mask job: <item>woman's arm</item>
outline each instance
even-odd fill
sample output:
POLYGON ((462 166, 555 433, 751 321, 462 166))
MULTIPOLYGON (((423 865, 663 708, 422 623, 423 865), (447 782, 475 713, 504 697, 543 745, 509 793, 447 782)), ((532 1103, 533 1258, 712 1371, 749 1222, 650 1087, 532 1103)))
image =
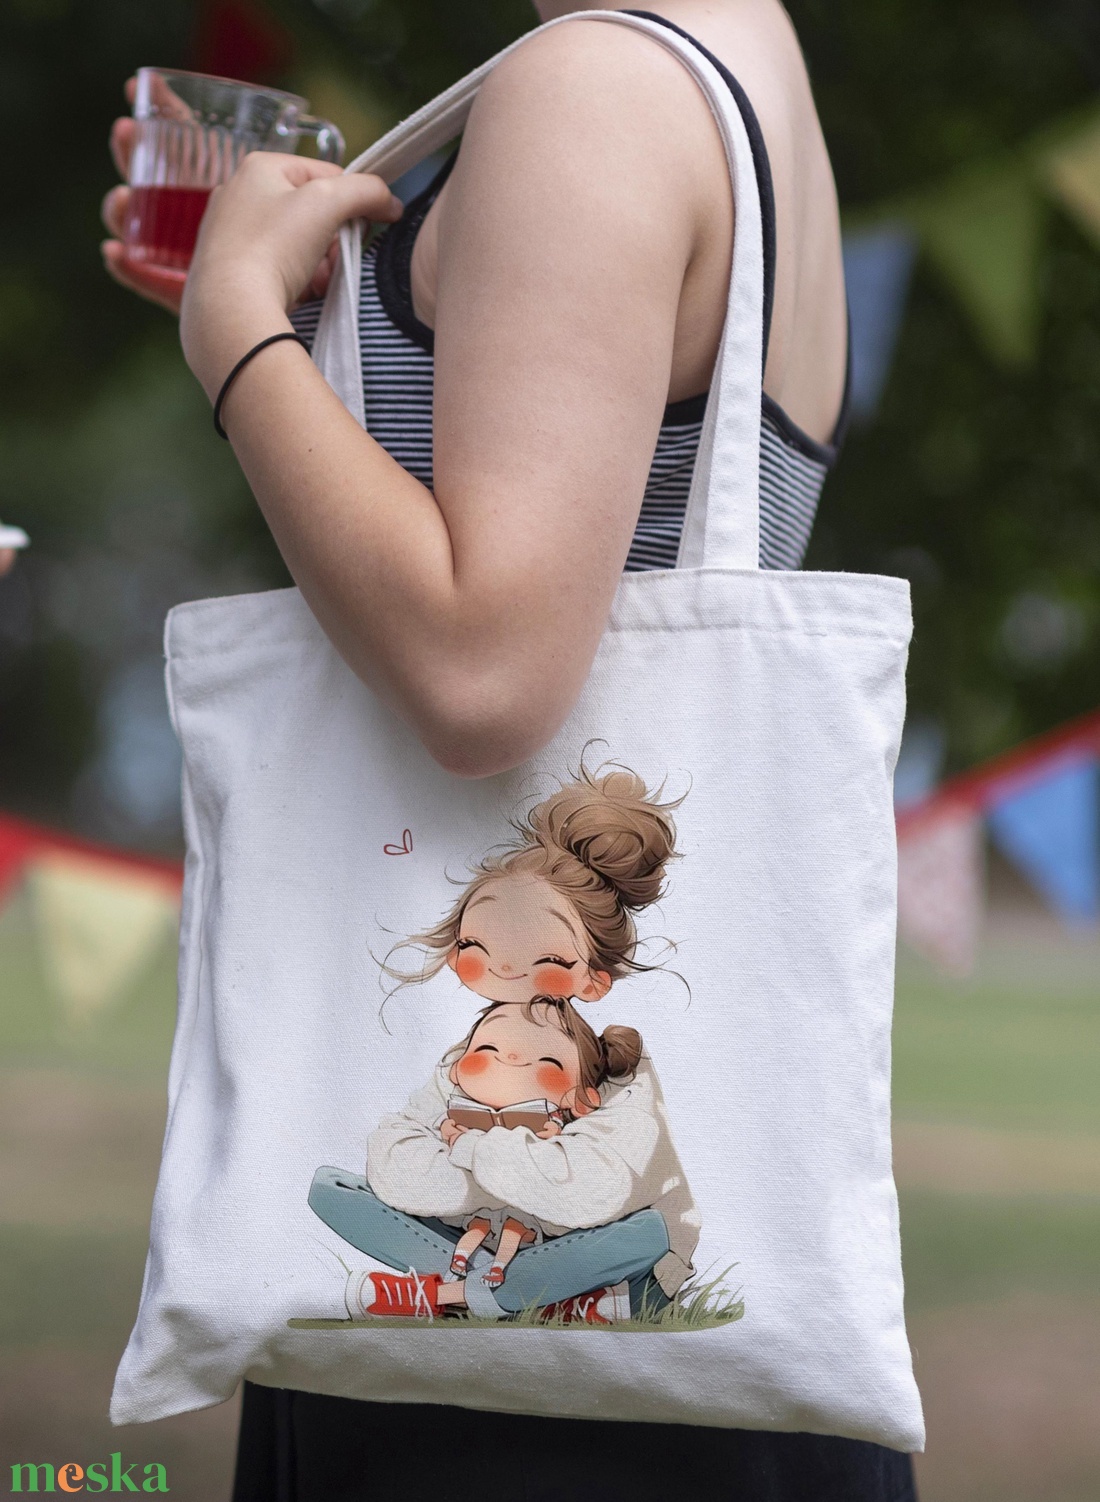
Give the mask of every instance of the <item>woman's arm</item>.
POLYGON ((413 1094, 402 1111, 386 1115, 368 1138, 366 1175, 373 1192, 388 1204, 409 1214, 450 1217, 469 1215, 486 1203, 484 1192, 477 1187, 467 1172, 452 1162, 437 1125, 447 1102, 437 1075, 429 1083, 413 1094))
MULTIPOLYGON (((667 395, 680 290, 712 203, 716 131, 703 97, 682 66, 651 41, 615 27, 583 23, 541 34, 497 67, 475 104, 440 212, 436 350, 434 494, 407 473, 355 424, 300 348, 276 344, 244 368, 222 417, 235 450, 291 571, 327 633, 355 671, 408 721, 441 764, 462 775, 487 775, 527 759, 558 731, 587 676, 629 545, 667 395)), ((336 178, 318 164, 258 154, 211 201, 184 299, 182 333, 186 357, 211 398, 239 355, 262 337, 289 326, 286 316, 342 219, 358 213, 386 218, 388 198, 378 178, 336 178)))

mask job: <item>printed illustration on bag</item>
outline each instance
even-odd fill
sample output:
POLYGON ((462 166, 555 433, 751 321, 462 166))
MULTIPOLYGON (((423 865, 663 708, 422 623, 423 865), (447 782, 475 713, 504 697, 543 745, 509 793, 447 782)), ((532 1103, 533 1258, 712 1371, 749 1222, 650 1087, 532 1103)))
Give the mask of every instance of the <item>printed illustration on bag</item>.
MULTIPOLYGON (((659 899, 676 852, 673 812, 681 800, 662 802, 634 772, 613 764, 590 774, 583 766, 573 778, 514 822, 511 842, 479 860, 452 910, 436 926, 398 945, 382 966, 396 992, 448 970, 486 1003, 466 1037, 446 1049, 431 1078, 368 1136, 365 1175, 327 1166, 318 1169, 308 1196, 311 1208, 347 1245, 382 1267, 349 1269, 345 1299, 350 1321, 454 1321, 682 1330, 710 1328, 742 1317, 743 1303, 721 1277, 697 1273, 692 1261, 702 1222, 675 1148, 658 1076, 636 1028, 610 1024, 597 1033, 579 1009, 598 1002, 602 1013, 617 982, 655 968, 640 961, 636 918, 659 899), (422 962, 411 973, 391 963, 394 952, 416 950, 422 962)), ((343 1321, 293 1320, 295 1326, 334 1325, 343 1321)))

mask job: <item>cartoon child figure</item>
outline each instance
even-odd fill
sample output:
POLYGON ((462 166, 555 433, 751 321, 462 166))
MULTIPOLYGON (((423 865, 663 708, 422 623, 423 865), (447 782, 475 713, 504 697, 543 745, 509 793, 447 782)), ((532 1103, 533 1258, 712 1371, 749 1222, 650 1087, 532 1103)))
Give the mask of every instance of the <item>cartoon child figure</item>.
POLYGON ((585 766, 513 823, 516 838, 479 860, 453 906, 437 925, 396 947, 419 951, 420 963, 407 972, 388 960, 382 967, 398 989, 427 981, 449 967, 464 987, 490 1004, 467 1039, 442 1057, 431 1078, 369 1134, 365 1175, 325 1165, 316 1173, 308 1202, 323 1221, 355 1248, 394 1271, 351 1274, 347 1305, 353 1318, 469 1309, 479 1317, 501 1319, 530 1306, 595 1309, 629 1286, 629 1311, 667 1305, 690 1275, 701 1219, 674 1145, 657 1074, 633 1029, 609 1027, 598 1037, 571 1003, 599 1002, 621 978, 659 968, 639 961, 636 917, 662 897, 668 865, 676 858, 675 800, 664 802, 634 771, 613 764, 591 772, 585 766), (481 1270, 491 1257, 496 1264, 489 1283, 481 1270))
MULTIPOLYGON (((606 1079, 632 1077, 642 1054, 641 1036, 631 1027, 610 1027, 598 1037, 568 1002, 544 997, 520 1004, 496 1002, 484 1010, 447 1073, 457 1089, 451 1097, 439 1132, 450 1149, 463 1133, 497 1128, 526 1130, 545 1140, 560 1134, 567 1123, 600 1107, 599 1087, 606 1079)), ((451 1261, 451 1272, 465 1277, 469 1257, 487 1241, 495 1242, 495 1258, 483 1281, 492 1288, 503 1284, 507 1267, 521 1246, 543 1240, 542 1226, 532 1215, 510 1209, 480 1209, 468 1219, 451 1261)))

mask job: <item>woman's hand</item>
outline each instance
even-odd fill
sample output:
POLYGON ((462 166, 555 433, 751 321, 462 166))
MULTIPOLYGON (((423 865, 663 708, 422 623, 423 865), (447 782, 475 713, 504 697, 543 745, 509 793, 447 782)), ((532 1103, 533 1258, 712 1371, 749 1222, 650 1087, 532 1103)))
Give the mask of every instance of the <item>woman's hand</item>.
POLYGON ((227 370, 256 341, 287 326, 286 315, 311 284, 319 264, 326 260, 340 226, 354 217, 389 223, 399 218, 404 207, 380 177, 364 174, 345 175, 336 165, 280 153, 255 152, 246 157, 231 179, 213 192, 201 225, 181 309, 181 340, 189 366, 213 398, 227 370))
MULTIPOLYGON (((132 193, 125 181, 105 194, 102 205, 102 219, 111 237, 101 245, 106 271, 116 282, 175 315, 179 316, 186 279, 179 273, 127 258, 123 241, 132 193)), ((128 179, 138 123, 129 115, 114 120, 109 139, 111 155, 120 178, 128 179)), ((335 246, 331 236, 298 289, 295 300, 322 297, 326 292, 335 260, 335 246)), ((303 167, 323 167, 322 175, 339 174, 339 168, 277 153, 256 154, 280 162, 297 159, 303 167)), ((130 78, 124 87, 127 101, 133 103, 137 80, 130 78)), ((400 218, 401 207, 396 199, 397 211, 387 217, 400 218)), ((370 216, 380 219, 388 216, 379 212, 370 216)), ((383 194, 391 199, 387 188, 383 194)), ((377 184, 379 179, 368 179, 377 184)))
MULTIPOLYGON (((125 256, 123 238, 130 202, 130 188, 123 183, 111 189, 103 199, 101 213, 104 224, 112 237, 102 243, 101 249, 107 273, 121 285, 178 316, 185 281, 180 274, 130 260, 125 256)), ((115 119, 109 138, 110 151, 119 177, 128 178, 137 124, 130 116, 115 119)), ((125 85, 126 99, 132 104, 137 81, 132 78, 125 85)))
POLYGON ((447 1117, 441 1125, 440 1130, 441 1137, 448 1148, 452 1147, 455 1141, 469 1129, 456 1123, 447 1117))

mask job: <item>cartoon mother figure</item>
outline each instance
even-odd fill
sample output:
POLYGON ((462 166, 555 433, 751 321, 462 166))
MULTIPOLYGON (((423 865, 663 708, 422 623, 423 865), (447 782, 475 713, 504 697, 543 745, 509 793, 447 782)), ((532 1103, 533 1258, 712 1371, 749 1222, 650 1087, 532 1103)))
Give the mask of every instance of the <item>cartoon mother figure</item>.
POLYGON ((689 1276, 701 1222, 672 1142, 659 1081, 634 1029, 609 1027, 598 1037, 572 1004, 603 999, 617 979, 648 968, 637 961, 635 914, 659 898, 676 836, 669 805, 660 803, 635 773, 617 767, 592 775, 582 767, 575 780, 531 809, 510 846, 483 860, 452 910, 439 926, 410 940, 427 958, 415 976, 389 971, 401 983, 431 978, 445 966, 488 1003, 468 1037, 445 1054, 428 1082, 369 1136, 365 1178, 329 1166, 317 1170, 309 1205, 343 1239, 395 1272, 352 1272, 346 1296, 351 1317, 426 1316, 462 1311, 496 1320, 530 1309, 544 1309, 564 1320, 600 1323, 659 1313, 689 1276))

